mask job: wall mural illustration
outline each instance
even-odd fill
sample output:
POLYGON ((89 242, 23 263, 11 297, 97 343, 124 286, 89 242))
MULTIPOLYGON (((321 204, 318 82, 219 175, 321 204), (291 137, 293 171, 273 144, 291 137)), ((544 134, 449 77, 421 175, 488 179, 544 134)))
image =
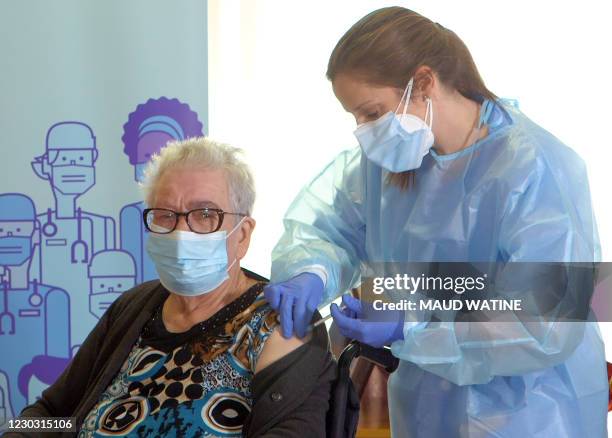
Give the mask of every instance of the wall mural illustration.
MULTIPOLYGON (((82 207, 81 201, 95 184, 109 183, 96 179, 96 162, 109 144, 117 144, 119 139, 105 139, 108 144, 101 144, 93 125, 85 121, 58 121, 48 128, 43 149, 31 160, 32 176, 47 181, 55 202, 51 205, 35 205, 28 193, 0 193, 0 352, 10 352, 10 358, 0 361, 0 427, 30 403, 60 375, 87 335, 115 299, 138 283, 156 278, 156 272, 145 251, 147 237, 142 221, 143 202, 136 200, 114 212, 89 211, 82 207)), ((125 153, 134 167, 135 184, 141 181, 146 163, 170 141, 203 135, 203 125, 189 105, 174 98, 160 97, 140 104, 127 116, 122 138, 125 153)))
MULTIPOLYGON (((157 153, 169 141, 184 139, 203 135, 202 126, 196 113, 191 110, 188 105, 182 103, 175 99, 169 99, 162 97, 156 100, 151 99, 137 107, 135 111, 130 114, 127 122, 124 126, 124 134, 122 138, 124 145, 124 151, 134 168, 134 180, 141 183, 146 165, 153 154, 157 153)), ((142 223, 142 215, 145 207, 141 200, 123 207, 120 214, 121 234, 120 247, 132 255, 137 266, 137 284, 157 277, 154 266, 145 251, 148 232, 142 223)))

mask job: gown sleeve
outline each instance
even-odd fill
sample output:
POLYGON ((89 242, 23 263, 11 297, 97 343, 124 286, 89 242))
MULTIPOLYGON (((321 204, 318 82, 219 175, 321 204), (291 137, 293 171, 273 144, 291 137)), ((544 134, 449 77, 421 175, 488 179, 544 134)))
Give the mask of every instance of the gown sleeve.
POLYGON ((365 225, 361 209, 362 201, 361 150, 358 148, 342 153, 317 176, 311 183, 304 187, 290 206, 284 218, 284 233, 272 252, 272 281, 277 282, 286 280, 302 272, 324 273, 325 282, 324 303, 330 302, 337 296, 355 286, 359 280, 360 270, 360 260, 364 259, 365 225))

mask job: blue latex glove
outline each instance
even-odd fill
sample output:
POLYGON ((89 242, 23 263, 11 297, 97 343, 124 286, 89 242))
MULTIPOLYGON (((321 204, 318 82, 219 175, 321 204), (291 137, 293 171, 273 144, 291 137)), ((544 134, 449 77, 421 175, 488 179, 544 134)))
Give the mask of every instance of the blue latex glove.
POLYGON ((341 333, 347 338, 354 339, 371 346, 377 348, 381 347, 399 339, 403 339, 404 316, 404 312, 400 311, 375 311, 369 303, 364 303, 348 294, 342 296, 343 309, 339 308, 335 303, 331 305, 331 313, 341 333))
POLYGON ((264 289, 264 294, 271 307, 279 312, 281 325, 281 333, 286 338, 291 338, 295 329, 295 334, 302 339, 306 334, 307 328, 310 324, 314 312, 321 301, 324 289, 324 283, 318 275, 311 273, 302 273, 286 281, 267 285, 264 289))

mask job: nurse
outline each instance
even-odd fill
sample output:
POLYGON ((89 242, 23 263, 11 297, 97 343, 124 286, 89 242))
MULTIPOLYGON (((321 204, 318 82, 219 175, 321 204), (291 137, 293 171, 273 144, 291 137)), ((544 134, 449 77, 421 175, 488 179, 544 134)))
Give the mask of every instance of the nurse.
MULTIPOLYGON (((285 232, 272 253, 272 283, 266 290, 266 297, 280 313, 284 336, 306 334, 313 310, 360 284, 360 268, 378 262, 562 262, 598 262, 600 251, 584 162, 571 149, 487 89, 467 48, 455 33, 408 9, 393 7, 374 11, 357 22, 338 42, 329 61, 327 75, 342 106, 356 118, 359 148, 342 153, 302 190, 285 215, 285 232)), ((394 437, 606 437, 607 383, 603 344, 595 322, 565 323, 548 320, 528 324, 514 323, 462 326, 454 321, 414 321, 410 312, 394 314, 387 323, 368 321, 362 308, 370 304, 343 296, 344 309, 332 304, 332 316, 344 335, 375 346, 389 345, 401 364, 389 379, 389 404, 392 432, 394 437)), ((533 290, 523 297, 537 299, 538 290, 533 290)))
POLYGON ((88 267, 94 254, 100 251, 115 248, 115 222, 112 217, 88 211, 82 208, 82 196, 93 188, 96 183, 96 164, 99 151, 96 137, 91 127, 84 123, 76 121, 64 121, 52 125, 47 132, 45 153, 34 158, 31 163, 33 171, 40 178, 49 182, 55 201, 54 208, 49 208, 37 216, 41 226, 41 240, 33 257, 31 276, 42 282, 63 288, 70 296, 70 339, 72 343, 72 355, 98 321, 89 311, 89 288, 88 267))

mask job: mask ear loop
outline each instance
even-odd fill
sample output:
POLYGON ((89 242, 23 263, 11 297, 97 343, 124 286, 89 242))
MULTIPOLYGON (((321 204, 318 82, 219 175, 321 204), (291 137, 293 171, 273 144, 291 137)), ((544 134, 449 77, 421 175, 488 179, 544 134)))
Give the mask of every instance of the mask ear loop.
MULTIPOLYGON (((228 233, 227 237, 228 237, 243 223, 247 216, 243 216, 242 218, 236 226, 228 233)), ((226 267, 226 272, 229 272, 234 265, 237 261, 237 258, 234 258, 233 262, 226 267)))
POLYGON ((233 234, 235 230, 239 228, 242 223, 243 223, 247 216, 243 216, 241 220, 237 223, 227 235, 228 238, 231 234, 233 234))
POLYGON ((429 125, 430 130, 432 129, 433 125, 433 107, 431 98, 427 97, 427 104, 425 118, 425 123, 429 125), (428 121, 429 118, 429 123, 428 121))
POLYGON ((237 262, 237 258, 234 258, 234 261, 226 267, 226 272, 229 272, 236 263, 237 262))
POLYGON ((408 83, 405 89, 401 99, 396 109, 395 113, 397 114, 397 112, 402 104, 402 102, 404 102, 403 111, 401 114, 406 114, 407 112, 409 102, 411 94, 413 83, 413 78, 411 78, 408 83))

